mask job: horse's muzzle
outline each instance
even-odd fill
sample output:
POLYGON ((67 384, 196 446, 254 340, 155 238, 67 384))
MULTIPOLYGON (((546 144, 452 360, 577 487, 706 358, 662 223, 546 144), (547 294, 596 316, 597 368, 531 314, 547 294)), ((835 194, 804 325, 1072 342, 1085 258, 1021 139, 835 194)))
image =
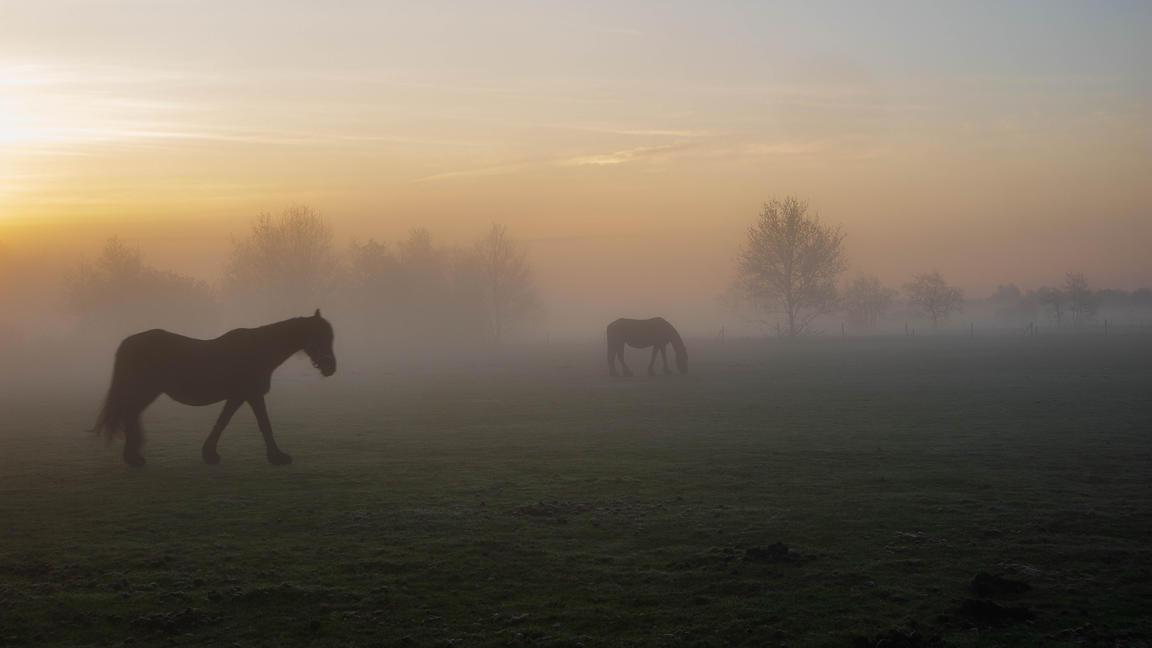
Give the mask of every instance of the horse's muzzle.
POLYGON ((334 356, 330 355, 324 355, 312 359, 312 363, 321 373, 324 377, 328 377, 334 374, 336 370, 336 360, 334 356))

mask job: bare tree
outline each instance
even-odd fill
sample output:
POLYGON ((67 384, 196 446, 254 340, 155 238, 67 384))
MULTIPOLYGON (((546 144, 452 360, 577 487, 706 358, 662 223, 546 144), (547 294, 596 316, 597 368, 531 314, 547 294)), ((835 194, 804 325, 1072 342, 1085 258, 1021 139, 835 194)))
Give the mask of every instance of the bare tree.
POLYGON ((1038 289, 1036 294, 1038 302, 1049 310, 1053 318, 1056 327, 1061 327, 1063 320, 1063 315, 1066 307, 1067 297, 1066 293, 1058 288, 1043 287, 1038 289))
POLYGON ((747 241, 739 257, 738 268, 742 289, 752 302, 765 310, 783 313, 787 319, 787 337, 795 337, 805 333, 816 316, 832 311, 837 302, 835 280, 846 268, 842 244, 844 236, 837 227, 822 224, 816 215, 808 215, 808 204, 793 197, 786 197, 783 201, 774 199, 765 204, 757 222, 749 229, 747 241))
POLYGON ((214 301, 207 285, 202 281, 167 270, 161 270, 148 265, 139 249, 131 247, 117 236, 107 240, 99 256, 92 262, 83 261, 71 275, 66 286, 68 301, 72 311, 88 323, 96 322, 121 328, 170 326, 188 330, 211 320, 214 301))
POLYGON ((512 322, 529 314, 538 304, 526 247, 508 237, 506 226, 493 224, 485 234, 475 245, 475 249, 483 279, 483 292, 488 312, 490 331, 495 342, 499 343, 512 322))
POLYGON ((386 243, 382 243, 370 238, 365 244, 354 242, 350 245, 348 266, 346 275, 347 283, 359 297, 378 300, 390 300, 398 287, 400 268, 399 262, 386 243))
POLYGON ((304 312, 315 307, 333 288, 339 268, 333 245, 333 232, 326 219, 306 205, 286 208, 278 217, 263 213, 254 222, 248 237, 234 243, 232 255, 226 271, 225 285, 230 294, 252 300, 258 300, 266 307, 304 312))
POLYGON ((843 307, 850 320, 856 324, 865 328, 873 328, 879 320, 891 307, 897 291, 882 285, 877 277, 873 275, 861 275, 854 280, 845 291, 842 300, 843 307))
POLYGON ((963 292, 960 288, 948 285, 940 272, 916 274, 912 282, 905 285, 909 303, 931 317, 933 329, 938 328, 939 322, 948 318, 951 313, 962 309, 963 301, 963 292))
POLYGON ((1088 322, 1095 314, 1099 302, 1090 287, 1084 274, 1077 272, 1068 272, 1066 276, 1064 291, 1068 299, 1068 310, 1072 316, 1073 326, 1079 326, 1088 322))

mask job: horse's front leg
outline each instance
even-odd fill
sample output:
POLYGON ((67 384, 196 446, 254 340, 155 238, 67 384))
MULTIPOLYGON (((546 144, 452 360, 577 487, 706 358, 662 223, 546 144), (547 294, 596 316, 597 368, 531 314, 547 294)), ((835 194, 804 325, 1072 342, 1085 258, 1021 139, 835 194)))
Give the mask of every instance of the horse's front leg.
POLYGON ((267 455, 269 462, 275 465, 284 465, 292 463, 292 457, 278 448, 274 438, 263 395, 248 399, 248 401, 256 417, 258 425, 265 441, 267 455))
POLYGON ((666 345, 661 345, 659 348, 662 361, 663 365, 663 371, 666 375, 672 373, 668 365, 666 351, 666 345))
POLYGON ((628 377, 632 377, 633 373, 632 372, 625 362, 624 353, 625 346, 621 345, 616 352, 620 362, 623 376, 628 377))
POLYGON ((234 414, 244 401, 241 399, 229 399, 225 404, 219 415, 217 420, 202 447, 202 457, 205 463, 212 465, 219 464, 220 458, 216 449, 218 441, 224 428, 228 425, 231 419, 234 414))
POLYGON ((649 366, 647 371, 649 376, 655 376, 656 374, 654 369, 654 365, 658 354, 660 349, 659 346, 654 345, 649 366))

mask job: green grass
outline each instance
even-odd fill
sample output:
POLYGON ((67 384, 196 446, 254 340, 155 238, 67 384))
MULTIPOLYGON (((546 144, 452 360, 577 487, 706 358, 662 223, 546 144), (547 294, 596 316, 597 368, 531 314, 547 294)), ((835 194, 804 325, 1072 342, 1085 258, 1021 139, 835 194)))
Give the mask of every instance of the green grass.
POLYGON ((0 645, 493 645, 616 646, 844 645, 894 629, 939 637, 949 645, 1150 645, 1152 629, 1152 340, 1145 337, 1029 339, 825 339, 789 346, 771 342, 696 343, 690 375, 613 381, 600 375, 600 349, 561 348, 493 373, 469 370, 406 374, 346 370, 327 381, 286 367, 268 401, 281 446, 297 458, 290 468, 268 466, 250 412, 242 410, 221 442, 222 465, 202 466, 198 449, 217 411, 159 403, 146 413, 148 467, 136 471, 120 464, 118 451, 84 435, 104 385, 52 394, 0 396, 0 645), (981 570, 1028 582, 1032 590, 1000 604, 1029 608, 1032 620, 992 626, 961 614, 972 577, 981 570))

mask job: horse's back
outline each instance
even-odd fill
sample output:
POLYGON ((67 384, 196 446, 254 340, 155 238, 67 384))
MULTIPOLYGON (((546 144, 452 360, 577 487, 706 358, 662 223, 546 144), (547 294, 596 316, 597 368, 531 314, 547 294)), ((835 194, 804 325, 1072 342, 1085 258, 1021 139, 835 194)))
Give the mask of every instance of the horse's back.
POLYGON ((137 350, 158 349, 166 347, 185 346, 195 345, 195 343, 204 341, 178 334, 162 329, 151 329, 125 337, 119 345, 117 354, 137 350))
POLYGON ((669 336, 669 332, 674 330, 670 324, 661 316, 647 319, 620 318, 610 323, 607 328, 607 335, 610 341, 615 340, 637 347, 645 347, 667 343, 669 336))

